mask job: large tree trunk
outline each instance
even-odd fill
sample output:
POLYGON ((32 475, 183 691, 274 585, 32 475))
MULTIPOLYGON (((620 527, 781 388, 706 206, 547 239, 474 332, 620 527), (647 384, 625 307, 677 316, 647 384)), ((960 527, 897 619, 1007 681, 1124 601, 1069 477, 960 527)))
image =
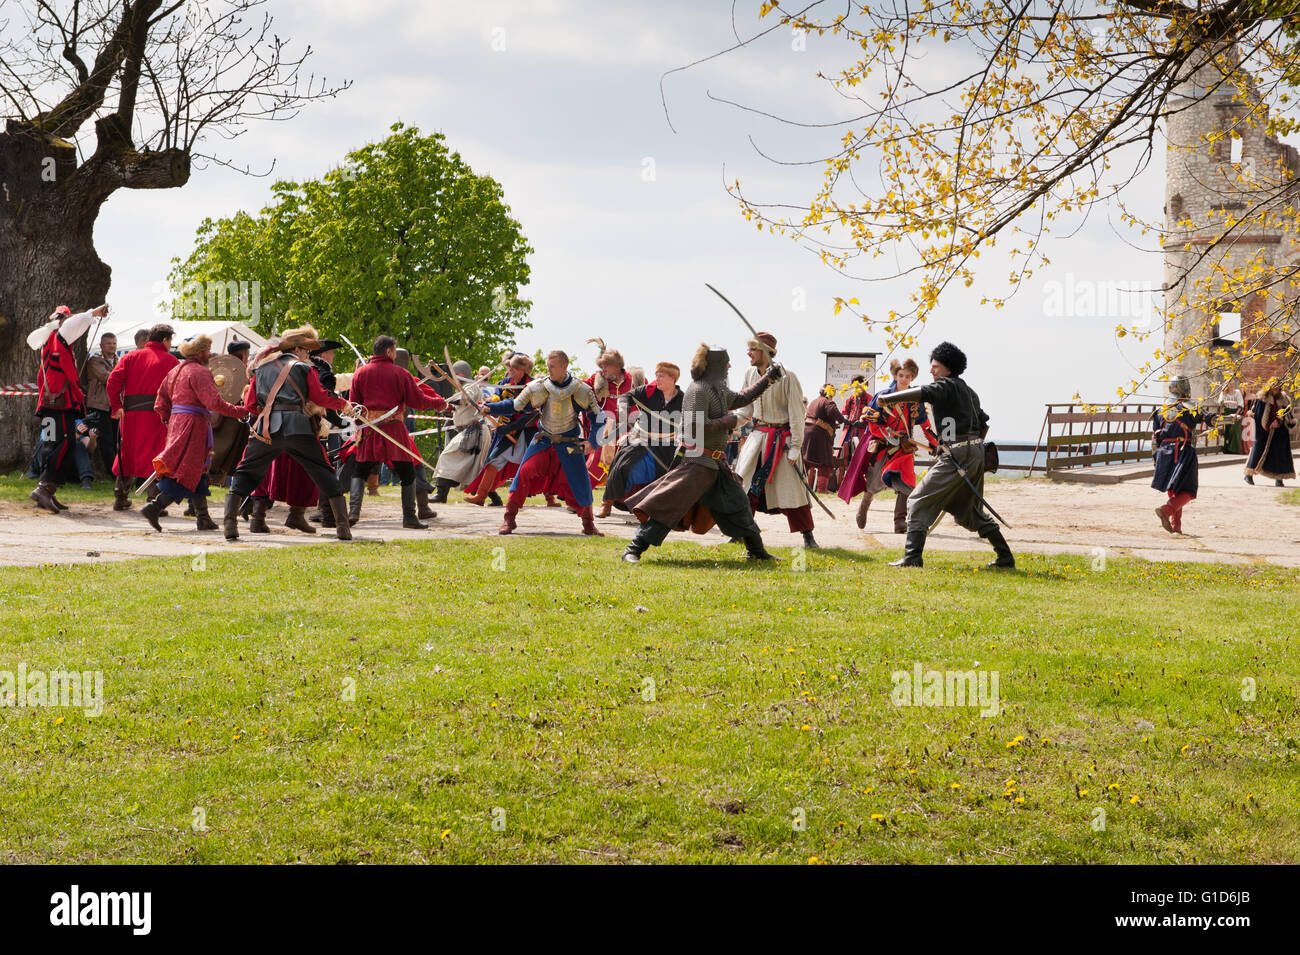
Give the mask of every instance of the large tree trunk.
MULTIPOLYGON (((45 322, 57 306, 64 303, 76 312, 104 303, 110 283, 110 270, 99 258, 93 246, 93 225, 103 200, 79 191, 60 189, 59 179, 75 172, 75 152, 70 145, 14 129, 13 123, 0 139, 0 386, 35 381, 39 355, 26 344, 28 333, 45 322)), ((0 470, 25 466, 34 448, 37 433, 34 398, 0 396, 0 470)), ((79 344, 79 354, 84 355, 85 341, 79 344)))
MULTIPOLYGON (((118 188, 165 188, 183 184, 189 176, 189 157, 177 150, 149 153, 136 152, 114 132, 111 119, 98 122, 99 149, 78 168, 72 144, 11 121, 0 137, 0 386, 35 381, 39 354, 29 348, 25 338, 61 304, 78 312, 106 302, 112 270, 101 261, 93 245, 93 227, 104 200, 118 188)), ((32 453, 36 436, 35 399, 0 396, 0 470, 24 466, 32 453)), ((79 359, 86 355, 87 340, 75 346, 79 359)))

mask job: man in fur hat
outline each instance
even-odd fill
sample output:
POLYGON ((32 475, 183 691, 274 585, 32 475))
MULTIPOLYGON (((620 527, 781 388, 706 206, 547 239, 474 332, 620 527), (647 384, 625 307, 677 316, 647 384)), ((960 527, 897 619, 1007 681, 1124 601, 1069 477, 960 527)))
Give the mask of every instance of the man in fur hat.
POLYGON ((38 403, 36 414, 41 424, 43 466, 37 486, 29 497, 38 506, 56 514, 68 508, 55 498, 63 469, 72 463, 77 420, 83 412, 85 396, 81 387, 71 345, 89 330, 92 320, 107 315, 108 305, 102 305, 92 310, 73 315, 68 307, 60 306, 50 317, 47 323, 27 337, 28 346, 41 352, 37 379, 38 403))
POLYGON ((930 369, 934 383, 878 396, 877 401, 883 408, 902 402, 929 402, 940 443, 940 456, 911 494, 907 505, 906 538, 904 556, 890 566, 923 567, 922 555, 928 530, 943 511, 951 514, 958 524, 986 539, 993 548, 996 556, 990 567, 1011 569, 1015 567, 1014 557, 995 520, 986 513, 959 470, 959 466, 981 497, 984 489, 984 439, 988 429, 988 416, 981 408, 978 396, 961 377, 968 363, 965 354, 951 342, 941 342, 931 353, 930 369))
POLYGON ((731 431, 736 427, 738 416, 732 412, 758 399, 783 376, 781 367, 769 363, 763 374, 739 393, 730 391, 726 378, 730 364, 726 350, 701 344, 691 362, 692 383, 683 400, 682 456, 676 466, 628 498, 625 503, 643 524, 624 552, 623 561, 637 563, 647 548, 660 545, 672 529, 689 529, 702 534, 716 523, 722 532, 745 543, 750 560, 775 560, 766 550, 741 483, 726 463, 725 449, 731 431))
POLYGON ((154 407, 167 429, 167 441, 153 464, 154 473, 158 474, 159 494, 141 509, 141 513, 154 529, 161 532, 159 515, 170 503, 187 498, 192 502, 197 529, 202 531, 218 529, 207 511, 208 473, 213 453, 213 415, 240 418, 246 413, 243 408, 225 401, 219 393, 208 365, 211 357, 212 339, 202 333, 179 347, 183 361, 164 377, 154 407))
POLYGON ((361 416, 362 410, 322 388, 318 373, 309 360, 310 352, 320 345, 315 329, 308 325, 284 333, 277 347, 280 354, 264 360, 254 369, 243 408, 257 417, 243 458, 232 476, 224 514, 224 534, 228 540, 238 539, 238 512, 245 499, 256 488, 278 455, 285 452, 294 458, 309 475, 335 516, 337 539, 351 540, 346 504, 336 476, 318 439, 318 426, 311 405, 361 416))
MULTIPOLYGON (((741 426, 753 419, 753 430, 739 452, 736 469, 755 509, 768 513, 784 513, 791 532, 801 533, 805 547, 818 547, 813 535, 814 524, 810 494, 796 463, 800 462, 805 416, 804 396, 798 378, 787 370, 751 406, 741 409, 738 416, 741 426)), ((745 388, 752 386, 772 367, 777 342, 773 334, 762 332, 748 342, 748 356, 752 366, 746 371, 745 388)))

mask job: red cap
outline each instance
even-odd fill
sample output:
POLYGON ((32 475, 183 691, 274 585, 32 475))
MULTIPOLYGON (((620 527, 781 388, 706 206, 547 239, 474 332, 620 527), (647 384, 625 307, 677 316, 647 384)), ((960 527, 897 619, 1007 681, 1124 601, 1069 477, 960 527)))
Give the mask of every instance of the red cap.
POLYGON ((60 305, 62 306, 57 307, 55 311, 58 314, 69 317, 72 315, 70 308, 65 305, 60 305))

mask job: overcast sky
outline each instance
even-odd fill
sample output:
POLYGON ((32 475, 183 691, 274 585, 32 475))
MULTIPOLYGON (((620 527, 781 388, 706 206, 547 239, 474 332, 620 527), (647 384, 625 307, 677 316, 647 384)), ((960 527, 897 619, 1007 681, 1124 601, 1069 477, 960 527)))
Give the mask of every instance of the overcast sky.
MULTIPOLYGON (((253 124, 245 135, 221 146, 225 158, 273 175, 252 179, 219 167, 198 171, 183 190, 117 192, 99 217, 95 244, 114 274, 110 298, 118 317, 148 313, 154 284, 166 278, 169 259, 189 253, 199 221, 265 205, 272 180, 318 177, 356 147, 384 138, 394 121, 441 133, 475 170, 497 178, 532 247, 531 322, 516 344, 523 351, 564 347, 590 368, 595 349, 583 341, 598 334, 635 364, 685 363, 701 339, 729 347, 738 385, 746 335, 738 320, 703 285, 709 281, 727 294, 755 325, 778 336, 779 359, 796 371, 810 394, 823 381, 823 351, 883 351, 884 340, 850 317, 832 315, 833 297, 856 297, 879 313, 907 306, 907 285, 852 282, 827 269, 812 253, 748 224, 722 184, 739 177, 747 194, 771 201, 807 204, 819 180, 818 167, 776 164, 754 149, 786 162, 816 160, 839 134, 796 129, 710 99, 709 94, 812 123, 852 116, 850 105, 814 76, 852 56, 842 40, 809 38, 801 51, 787 31, 664 80, 671 128, 660 98, 661 75, 734 44, 731 0, 554 0, 461 2, 378 0, 271 0, 279 34, 315 48, 311 63, 316 73, 353 82, 352 89, 286 123, 253 124)), ((1062 315, 1051 297, 1083 282, 1160 283, 1159 255, 1134 249, 1096 215, 1082 231, 1051 246, 1052 263, 1001 312, 977 305, 982 294, 1002 292, 1009 268, 992 258, 981 259, 980 281, 942 304, 913 354, 924 368, 929 348, 947 337, 971 358, 966 378, 983 398, 995 438, 1033 441, 1040 429, 1044 402, 1112 399, 1147 349, 1114 339, 1115 315, 1062 315)), ((1158 162, 1131 197, 1138 209, 1158 218, 1163 192, 1163 164, 1158 162)), ((738 0, 735 27, 746 38, 772 23, 757 19, 758 0, 738 0)))

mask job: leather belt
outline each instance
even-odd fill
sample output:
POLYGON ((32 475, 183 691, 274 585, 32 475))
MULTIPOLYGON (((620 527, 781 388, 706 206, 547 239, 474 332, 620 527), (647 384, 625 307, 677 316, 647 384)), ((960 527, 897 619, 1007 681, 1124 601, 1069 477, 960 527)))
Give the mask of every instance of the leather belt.
POLYGON ((758 428, 784 429, 789 430, 789 422, 773 423, 759 420, 755 422, 755 427, 758 428))
POLYGON ((153 411, 156 399, 156 395, 140 394, 128 394, 123 397, 122 407, 124 411, 153 411))
POLYGON ((981 444, 983 443, 983 439, 978 437, 950 443, 946 445, 949 449, 960 447, 981 444))

